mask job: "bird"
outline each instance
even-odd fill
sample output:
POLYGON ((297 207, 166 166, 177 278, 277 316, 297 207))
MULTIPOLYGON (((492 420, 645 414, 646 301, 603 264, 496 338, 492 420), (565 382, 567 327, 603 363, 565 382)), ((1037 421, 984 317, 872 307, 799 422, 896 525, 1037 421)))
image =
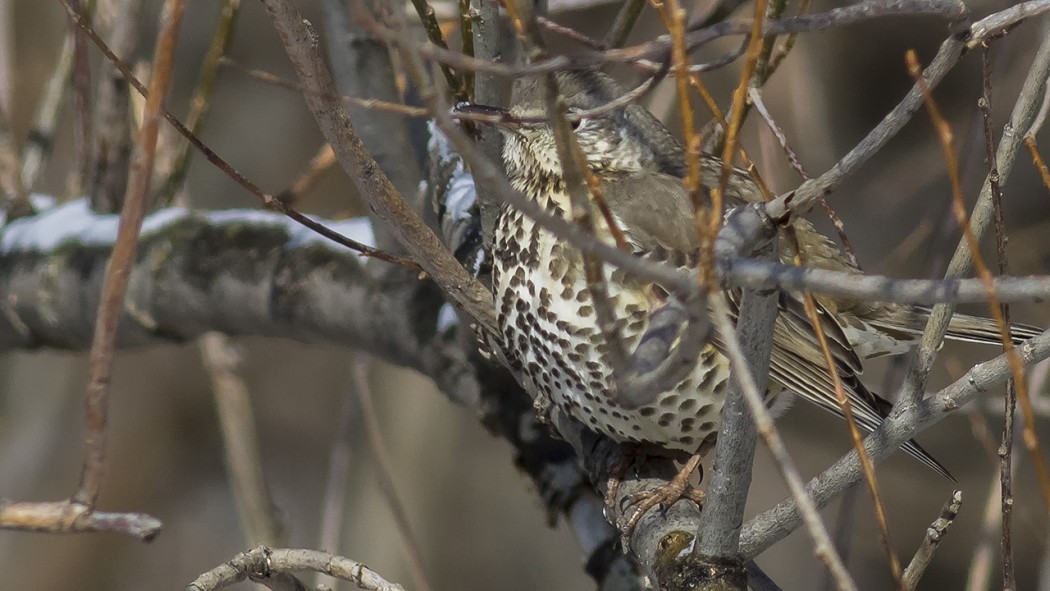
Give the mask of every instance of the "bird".
MULTIPOLYGON (((693 368, 675 385, 639 405, 618 401, 610 346, 598 320, 580 251, 508 203, 503 203, 497 217, 492 246, 493 286, 502 354, 542 400, 590 428, 620 442, 691 454, 709 448, 718 433, 721 409, 731 377, 730 366, 717 334, 704 345, 693 368)), ((553 75, 563 106, 572 117, 571 130, 632 255, 692 269, 697 264, 700 247, 692 201, 683 184, 687 163, 682 145, 656 117, 638 104, 585 116, 623 94, 617 82, 595 68, 562 71, 553 75)), ((820 296, 815 299, 820 323, 857 423, 870 432, 888 415, 891 404, 867 388, 860 379, 864 359, 907 353, 919 340, 931 310, 915 305, 854 301, 820 296)), ((571 219, 573 209, 551 124, 546 119, 544 77, 515 79, 508 108, 474 105, 495 117, 504 137, 503 162, 511 186, 551 214, 571 219)), ((787 390, 841 417, 831 373, 799 294, 781 291, 772 339, 768 400, 787 390)), ((605 263, 603 273, 620 347, 632 352, 648 330, 652 314, 675 297, 658 286, 605 263)), ((798 242, 782 229, 777 239, 780 261, 792 265, 797 254, 805 265, 851 273, 862 273, 841 248, 802 217, 792 216, 789 224, 798 242)), ((955 313, 948 328, 948 338, 984 343, 999 343, 999 329, 992 319, 955 313)), ((733 168, 725 192, 727 207, 763 200, 757 185, 744 170, 733 168)), ((701 185, 717 186, 722 166, 721 159, 701 154, 701 185)), ((950 479, 948 470, 915 442, 910 440, 901 447, 910 455, 950 479)), ((613 244, 613 232, 603 218, 595 216, 594 230, 599 239, 613 244)), ((1041 333, 1036 327, 1013 326, 1016 343, 1041 333)), ((730 303, 739 301, 739 291, 726 290, 730 303)))

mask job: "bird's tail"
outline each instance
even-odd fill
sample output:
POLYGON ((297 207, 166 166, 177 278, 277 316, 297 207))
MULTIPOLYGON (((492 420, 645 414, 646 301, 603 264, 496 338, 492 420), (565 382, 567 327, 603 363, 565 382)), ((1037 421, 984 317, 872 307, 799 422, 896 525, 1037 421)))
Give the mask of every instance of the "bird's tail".
MULTIPOLYGON (((955 340, 978 343, 991 344, 1001 344, 1001 339, 999 327, 996 321, 989 318, 965 314, 955 313, 951 319, 947 333, 947 337, 955 340)), ((1024 324, 1011 324, 1011 334, 1014 345, 1018 345, 1024 341, 1032 338, 1044 332, 1044 329, 1024 324)))

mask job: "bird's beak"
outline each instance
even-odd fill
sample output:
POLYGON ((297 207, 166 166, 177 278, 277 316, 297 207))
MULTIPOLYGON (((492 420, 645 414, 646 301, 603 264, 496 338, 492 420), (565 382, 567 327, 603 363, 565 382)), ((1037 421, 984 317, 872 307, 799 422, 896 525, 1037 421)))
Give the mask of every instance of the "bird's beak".
POLYGON ((465 114, 470 116, 472 121, 479 123, 492 125, 501 131, 507 133, 517 133, 522 124, 514 117, 510 113, 506 108, 467 102, 460 102, 453 108, 453 112, 459 114, 465 114))

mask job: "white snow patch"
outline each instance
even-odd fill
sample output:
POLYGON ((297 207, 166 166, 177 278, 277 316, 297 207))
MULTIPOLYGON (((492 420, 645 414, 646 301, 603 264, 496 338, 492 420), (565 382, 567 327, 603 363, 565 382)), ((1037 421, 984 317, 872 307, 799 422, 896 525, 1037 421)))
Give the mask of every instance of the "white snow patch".
MULTIPOLYGON (((66 242, 74 242, 83 246, 112 245, 116 240, 119 215, 99 215, 90 210, 88 201, 85 197, 52 207, 54 199, 34 194, 34 205, 41 212, 37 215, 16 220, 0 232, 0 248, 4 251, 49 251, 66 242)), ((340 250, 342 246, 280 214, 254 209, 238 209, 215 211, 197 211, 179 207, 173 207, 160 210, 146 217, 141 232, 143 239, 191 215, 200 215, 214 225, 247 224, 271 227, 282 226, 289 234, 288 246, 293 248, 311 244, 323 244, 340 250)), ((374 246, 375 238, 368 218, 355 218, 348 220, 324 222, 331 230, 368 246, 374 246)))

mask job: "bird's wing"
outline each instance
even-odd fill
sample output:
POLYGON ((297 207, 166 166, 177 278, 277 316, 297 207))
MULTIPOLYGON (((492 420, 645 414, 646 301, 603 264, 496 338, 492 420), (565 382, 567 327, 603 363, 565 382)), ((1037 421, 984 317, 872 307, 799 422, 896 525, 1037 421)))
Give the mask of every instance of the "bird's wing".
MULTIPOLYGON (((671 261, 684 260, 695 262, 700 243, 694 219, 693 208, 680 179, 667 175, 649 173, 619 178, 603 185, 604 195, 612 213, 622 225, 622 229, 638 254, 671 261)), ((834 383, 818 340, 799 296, 781 291, 778 316, 774 325, 770 372, 771 379, 820 407, 842 417, 842 411, 835 394, 834 383)), ((820 328, 825 336, 844 391, 858 424, 868 431, 875 430, 892 405, 866 388, 858 377, 862 370, 861 360, 832 311, 816 301, 820 328)), ((902 446, 904 450, 943 475, 952 478, 943 467, 913 440, 902 446)), ((799 239, 803 254, 817 254, 828 257, 823 243, 812 236, 799 239)), ((739 291, 731 291, 727 294, 735 319, 739 303, 739 291)), ((723 352, 725 347, 716 334, 712 343, 723 352)), ((816 232, 807 224, 800 230, 816 232)))

